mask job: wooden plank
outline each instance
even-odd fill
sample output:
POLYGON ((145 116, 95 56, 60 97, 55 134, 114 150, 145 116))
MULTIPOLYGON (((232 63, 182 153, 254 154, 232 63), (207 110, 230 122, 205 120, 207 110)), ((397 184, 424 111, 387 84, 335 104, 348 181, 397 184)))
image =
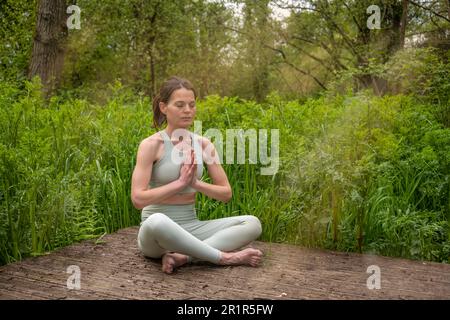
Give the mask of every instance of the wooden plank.
POLYGON ((160 260, 144 258, 137 248, 136 240, 138 228, 132 227, 104 236, 101 243, 96 245, 92 240, 84 241, 58 250, 48 255, 25 259, 24 261, 0 267, 0 299, 28 298, 45 299, 185 299, 386 299, 448 299, 450 295, 450 265, 351 253, 345 253, 273 243, 255 242, 251 246, 264 250, 265 256, 262 265, 257 268, 241 266, 225 267, 204 263, 181 267, 174 275, 167 275, 161 272, 160 260), (67 267, 72 264, 80 266, 82 273, 82 290, 68 290, 65 284, 69 275, 66 271, 67 267), (382 273, 380 290, 370 290, 366 287, 367 267, 372 264, 379 265, 382 273))
MULTIPOLYGON (((314 278, 313 274, 318 273, 320 275, 319 279, 325 279, 325 281, 344 282, 349 282, 349 276, 353 274, 357 276, 358 283, 364 287, 365 287, 365 282, 368 276, 366 273, 366 266, 361 267, 358 271, 352 270, 352 266, 345 265, 337 270, 334 266, 329 266, 333 268, 315 268, 315 273, 309 272, 309 278, 314 278)), ((291 274, 300 273, 300 277, 304 274, 304 270, 308 271, 309 268, 292 268, 292 264, 281 265, 280 263, 281 269, 284 273, 291 274)), ((426 274, 422 277, 423 272, 417 273, 416 271, 414 282, 414 287, 418 287, 421 283, 420 280, 430 280, 426 274)), ((446 285, 449 283, 441 280, 448 278, 448 274, 440 273, 443 279, 437 279, 434 276, 434 283, 446 285)), ((419 287, 417 291, 422 295, 427 296, 427 293, 422 290, 423 289, 419 287)), ((401 288, 398 294, 407 292, 409 291, 401 288)), ((384 285, 388 283, 386 280, 386 275, 383 278, 384 285)), ((398 287, 398 284, 393 283, 392 287, 394 288, 398 287)), ((394 273, 392 278, 395 279, 399 276, 394 273)), ((347 285, 348 289, 354 290, 351 285, 347 285)), ((278 255, 282 257, 282 252, 278 255)), ((89 254, 84 256, 89 258, 89 254)), ((348 263, 351 263, 351 259, 349 259, 348 263)), ((409 274, 413 273, 409 269, 409 274)), ((430 296, 434 297, 433 292, 430 296)), ((116 266, 115 262, 110 262, 112 263, 116 266)), ((113 257, 118 255, 112 254, 113 257)), ((405 275, 401 275, 403 279, 405 275)), ((268 270, 266 265, 266 271, 268 270)), ((238 274, 236 277, 239 278, 238 274)))
MULTIPOLYGON (((260 283, 265 285, 270 284, 280 286, 281 284, 285 287, 283 292, 293 290, 287 290, 287 287, 300 288, 293 286, 289 283, 280 282, 276 276, 275 278, 276 282, 272 281, 273 276, 270 271, 266 270, 264 272, 268 275, 265 275, 261 272, 257 271, 261 268, 256 269, 245 267, 232 267, 240 270, 232 274, 233 281, 237 281, 242 284, 247 284, 249 291, 258 291, 259 296, 267 296, 267 293, 262 293, 256 284, 260 283)), ((93 266, 94 257, 85 256, 69 262, 68 263, 67 258, 53 256, 54 259, 63 259, 65 266, 57 267, 62 271, 67 265, 74 264, 78 264, 85 267, 90 264, 93 266)), ((211 283, 224 276, 223 271, 220 267, 212 269, 212 271, 207 273, 203 273, 202 278, 209 278, 210 282, 211 283)), ((102 262, 101 269, 107 273, 101 275, 104 277, 108 276, 108 272, 114 272, 114 278, 120 281, 127 280, 118 278, 117 271, 115 271, 111 268, 117 268, 117 265, 108 267, 102 262)), ((198 277, 198 272, 192 274, 186 273, 182 274, 182 278, 195 282, 198 277)), ((354 288, 346 288, 347 296, 353 298, 361 298, 361 295, 356 294, 354 288)), ((304 288, 314 291, 322 291, 324 290, 317 290, 314 288, 318 283, 314 283, 309 287, 304 288)), ((275 290, 272 289, 270 293, 272 298, 276 298, 275 290)), ((43 262, 43 266, 47 267, 47 262, 43 262)), ((186 270, 191 267, 186 267, 179 270, 186 270)), ((138 266, 132 270, 139 271, 138 266)), ((154 271, 160 273, 159 267, 154 271)), ((128 267, 124 269, 129 273, 129 268, 128 267)), ((303 288, 305 283, 302 283, 301 289, 303 288)), ((178 282, 183 279, 177 278, 178 282)), ((142 267, 141 271, 145 271, 142 267)), ((96 272, 96 276, 98 276, 98 272, 96 272)), ((318 281, 321 281, 320 276, 318 281)), ((345 293, 342 291, 341 295, 345 293)), ((169 280, 173 278, 172 276, 169 280)))

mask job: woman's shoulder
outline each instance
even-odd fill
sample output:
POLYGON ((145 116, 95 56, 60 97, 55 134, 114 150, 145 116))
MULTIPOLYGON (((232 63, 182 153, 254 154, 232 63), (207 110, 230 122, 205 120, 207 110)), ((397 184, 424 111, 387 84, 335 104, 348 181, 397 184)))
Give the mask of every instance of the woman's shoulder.
POLYGON ((142 149, 143 151, 150 152, 154 152, 163 144, 163 140, 159 132, 157 132, 145 138, 141 141, 139 145, 139 149, 142 149))
POLYGON ((152 144, 158 144, 163 143, 163 140, 159 131, 158 131, 147 137, 143 139, 141 143, 152 144))

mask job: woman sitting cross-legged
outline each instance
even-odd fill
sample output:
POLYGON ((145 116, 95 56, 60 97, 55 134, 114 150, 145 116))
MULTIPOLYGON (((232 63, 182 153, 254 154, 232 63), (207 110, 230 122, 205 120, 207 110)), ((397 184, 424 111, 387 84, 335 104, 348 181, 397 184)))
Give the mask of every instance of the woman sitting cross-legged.
POLYGON ((227 177, 219 161, 206 161, 203 150, 209 150, 212 155, 217 155, 214 145, 207 139, 188 130, 194 120, 196 112, 195 90, 189 81, 174 76, 163 84, 158 95, 153 101, 154 126, 158 127, 167 122, 166 128, 144 139, 139 145, 136 162, 132 177, 131 194, 133 205, 141 211, 141 224, 138 235, 138 247, 145 256, 155 258, 162 258, 162 270, 167 273, 172 273, 175 268, 187 263, 197 261, 206 261, 221 265, 244 265, 257 266, 262 258, 262 251, 252 248, 236 251, 259 237, 262 230, 259 219, 251 215, 243 215, 204 221, 198 220, 195 209, 195 200, 196 192, 200 192, 211 198, 225 202, 231 200, 232 192, 227 177), (211 180, 212 184, 201 181, 204 162, 211 180))

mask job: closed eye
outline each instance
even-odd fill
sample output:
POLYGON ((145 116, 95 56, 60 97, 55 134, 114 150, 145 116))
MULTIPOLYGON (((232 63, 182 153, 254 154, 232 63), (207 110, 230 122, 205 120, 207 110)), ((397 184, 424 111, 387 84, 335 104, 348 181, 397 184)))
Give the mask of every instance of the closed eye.
MULTIPOLYGON (((184 104, 179 103, 175 105, 177 106, 176 107, 180 108, 184 107, 184 104)), ((196 107, 195 103, 193 103, 189 104, 190 109, 191 108, 195 108, 196 107)))

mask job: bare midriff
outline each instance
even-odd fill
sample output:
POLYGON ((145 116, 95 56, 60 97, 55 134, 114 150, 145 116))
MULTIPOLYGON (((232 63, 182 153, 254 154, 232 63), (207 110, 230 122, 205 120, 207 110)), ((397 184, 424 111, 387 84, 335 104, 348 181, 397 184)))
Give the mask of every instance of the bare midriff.
POLYGON ((193 193, 177 194, 176 194, 160 202, 162 204, 191 204, 195 203, 195 198, 196 192, 191 192, 193 193))

